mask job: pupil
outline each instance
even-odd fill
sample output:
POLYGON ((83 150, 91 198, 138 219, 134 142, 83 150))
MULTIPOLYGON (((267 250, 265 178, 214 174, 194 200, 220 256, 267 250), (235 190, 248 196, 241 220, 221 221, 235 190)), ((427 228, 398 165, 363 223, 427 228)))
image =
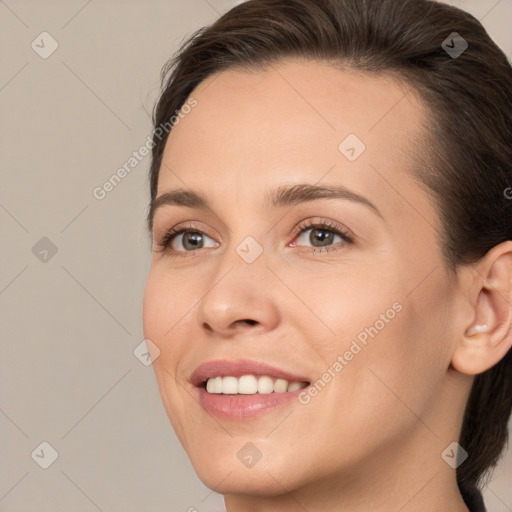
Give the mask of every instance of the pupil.
POLYGON ((315 242, 320 242, 321 246, 323 242, 332 242, 332 239, 334 234, 328 231, 320 229, 313 229, 311 233, 310 240, 312 244, 318 246, 315 242))

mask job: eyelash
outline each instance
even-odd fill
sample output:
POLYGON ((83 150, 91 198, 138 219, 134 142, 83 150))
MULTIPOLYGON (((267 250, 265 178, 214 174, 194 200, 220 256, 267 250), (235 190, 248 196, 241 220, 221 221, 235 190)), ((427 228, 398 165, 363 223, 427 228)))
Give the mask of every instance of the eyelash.
MULTIPOLYGON (((311 229, 317 229, 331 232, 341 237, 345 243, 350 245, 354 243, 354 237, 346 230, 328 221, 314 222, 309 220, 301 222, 293 231, 294 239, 297 238, 305 232, 311 229)), ((188 257, 195 256, 198 250, 190 251, 182 251, 168 248, 171 241, 178 235, 186 233, 196 233, 208 235, 190 223, 177 229, 173 228, 166 232, 157 246, 161 247, 161 252, 169 252, 171 256, 175 256, 188 257)), ((305 252, 316 253, 330 252, 338 249, 334 246, 328 246, 324 248, 310 248, 305 252)))

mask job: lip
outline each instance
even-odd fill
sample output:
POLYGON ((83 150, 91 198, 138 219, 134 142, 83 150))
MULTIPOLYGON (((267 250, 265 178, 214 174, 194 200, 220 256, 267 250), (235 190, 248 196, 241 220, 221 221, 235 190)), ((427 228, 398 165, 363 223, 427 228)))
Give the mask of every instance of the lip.
POLYGON ((299 394, 308 388, 303 388, 295 391, 279 393, 244 395, 229 395, 208 393, 203 385, 206 380, 217 376, 227 376, 240 377, 244 375, 253 375, 257 376, 266 375, 276 379, 281 378, 289 381, 312 382, 310 378, 295 374, 261 362, 250 360, 214 360, 202 364, 195 369, 191 376, 190 381, 194 386, 194 391, 201 406, 207 413, 219 419, 240 420, 247 420, 277 409, 297 400, 299 394))

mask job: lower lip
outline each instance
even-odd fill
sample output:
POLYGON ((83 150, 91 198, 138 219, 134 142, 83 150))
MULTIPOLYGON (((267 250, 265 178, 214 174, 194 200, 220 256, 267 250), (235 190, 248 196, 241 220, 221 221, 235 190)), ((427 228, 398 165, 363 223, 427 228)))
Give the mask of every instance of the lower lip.
POLYGON ((260 415, 291 403, 298 399, 298 395, 308 388, 304 388, 291 392, 245 395, 230 395, 209 393, 202 387, 195 387, 200 404, 207 413, 217 418, 235 420, 244 420, 254 418, 260 415))

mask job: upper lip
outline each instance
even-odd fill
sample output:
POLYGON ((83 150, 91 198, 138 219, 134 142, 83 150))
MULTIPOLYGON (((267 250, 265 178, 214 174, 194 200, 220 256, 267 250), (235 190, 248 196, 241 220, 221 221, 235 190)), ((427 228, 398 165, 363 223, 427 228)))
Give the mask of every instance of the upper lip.
POLYGON ((244 375, 253 375, 258 376, 265 375, 277 379, 284 379, 290 382, 311 382, 308 378, 301 375, 291 373, 276 367, 259 361, 243 359, 235 360, 222 360, 218 359, 205 362, 198 366, 193 372, 190 379, 191 383, 196 386, 200 386, 210 378, 221 376, 227 376, 240 377, 244 375))

